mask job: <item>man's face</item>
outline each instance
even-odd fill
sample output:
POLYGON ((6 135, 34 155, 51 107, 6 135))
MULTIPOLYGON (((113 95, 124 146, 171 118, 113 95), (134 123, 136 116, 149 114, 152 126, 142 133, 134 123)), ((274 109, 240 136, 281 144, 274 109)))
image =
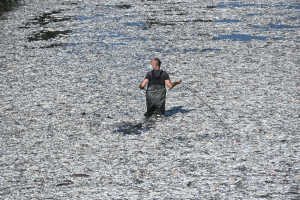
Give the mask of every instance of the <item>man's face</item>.
POLYGON ((155 67, 155 61, 153 60, 151 60, 151 66, 154 67, 155 67))

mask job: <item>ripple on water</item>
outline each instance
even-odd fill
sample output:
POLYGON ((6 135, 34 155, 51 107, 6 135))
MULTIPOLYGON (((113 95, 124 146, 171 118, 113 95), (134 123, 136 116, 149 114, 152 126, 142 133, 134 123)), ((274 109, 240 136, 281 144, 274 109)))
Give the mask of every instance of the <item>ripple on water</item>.
POLYGON ((228 39, 234 41, 243 41, 260 40, 265 40, 269 37, 259 36, 255 36, 243 34, 233 34, 229 35, 222 35, 214 38, 214 40, 224 40, 228 39))
POLYGON ((300 26, 293 26, 281 24, 274 24, 270 23, 265 26, 261 26, 257 25, 252 26, 252 28, 257 29, 263 29, 267 30, 272 29, 288 29, 299 28, 300 26))
POLYGON ((241 2, 235 2, 233 3, 222 3, 218 5, 215 6, 215 8, 233 8, 248 7, 263 7, 267 5, 265 4, 253 4, 255 3, 249 4, 245 4, 241 2))
POLYGON ((300 9, 300 3, 298 2, 294 2, 296 3, 289 4, 289 5, 284 3, 276 4, 271 7, 280 7, 281 8, 290 10, 291 9, 300 9))
POLYGON ((300 3, 294 3, 296 4, 289 5, 286 9, 300 9, 300 3))
POLYGON ((143 30, 151 29, 151 28, 159 26, 160 27, 175 26, 184 23, 202 23, 213 22, 213 20, 199 19, 189 20, 169 21, 160 21, 156 19, 152 18, 154 19, 147 19, 144 23, 143 21, 133 22, 127 22, 126 25, 130 27, 136 27, 143 30))
POLYGON ((171 141, 173 141, 171 140, 176 141, 183 142, 188 140, 190 138, 185 137, 177 136, 179 137, 174 137, 168 140, 171 141))
POLYGON ((224 19, 220 20, 215 20, 215 22, 226 23, 234 23, 243 22, 241 20, 227 19, 224 19))
POLYGON ((103 17, 106 15, 102 14, 97 14, 93 16, 89 16, 81 15, 76 17, 76 19, 80 21, 84 21, 88 20, 93 21, 97 20, 98 17, 103 17))
POLYGON ((284 9, 300 9, 300 4, 299 2, 291 3, 293 4, 288 4, 280 3, 282 4, 269 5, 261 3, 262 4, 256 3, 250 3, 236 2, 231 2, 227 3, 221 3, 217 5, 212 7, 213 8, 233 8, 250 7, 255 7, 260 8, 269 7, 282 7, 284 9))
POLYGON ((43 47, 39 47, 42 49, 49 48, 64 47, 68 45, 67 43, 54 43, 43 47))

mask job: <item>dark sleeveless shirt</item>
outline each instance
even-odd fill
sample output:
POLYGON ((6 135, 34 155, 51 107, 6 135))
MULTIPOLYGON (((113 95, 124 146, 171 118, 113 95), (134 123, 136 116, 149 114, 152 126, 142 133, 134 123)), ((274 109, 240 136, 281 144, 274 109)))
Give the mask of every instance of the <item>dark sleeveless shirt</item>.
POLYGON ((153 71, 149 71, 146 75, 145 79, 148 79, 149 81, 148 85, 154 84, 157 85, 161 85, 165 86, 165 80, 169 80, 169 76, 167 72, 160 70, 151 70, 153 71))

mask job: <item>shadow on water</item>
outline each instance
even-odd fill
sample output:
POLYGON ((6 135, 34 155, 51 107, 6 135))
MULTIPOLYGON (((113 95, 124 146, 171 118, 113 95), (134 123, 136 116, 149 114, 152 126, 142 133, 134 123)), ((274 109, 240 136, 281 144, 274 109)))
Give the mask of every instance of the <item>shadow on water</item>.
POLYGON ((195 110, 196 109, 192 109, 188 110, 189 109, 183 109, 183 106, 177 106, 170 109, 171 110, 166 110, 165 115, 167 117, 169 117, 178 113, 184 113, 182 114, 188 113, 195 110))
POLYGON ((164 123, 162 122, 166 119, 165 117, 167 116, 156 116, 154 115, 149 118, 145 119, 141 122, 123 122, 119 124, 116 125, 117 129, 114 130, 113 133, 120 133, 124 135, 138 135, 142 134, 142 133, 152 129, 155 128, 156 123, 161 122, 159 123, 164 123))
MULTIPOLYGON (((156 122, 161 122, 166 118, 162 117, 163 118, 159 117, 153 116, 148 119, 138 123, 128 122, 124 122, 115 126, 118 128, 113 131, 115 133, 120 133, 124 135, 139 135, 146 131, 147 131, 155 127, 156 122)), ((173 115, 178 113, 182 113, 184 114, 194 110, 196 109, 187 110, 189 109, 183 109, 183 106, 178 106, 171 108, 172 109, 166 111, 165 116, 165 117, 169 117, 173 115)), ((187 140, 184 138, 174 138, 174 139, 182 141, 187 140)))
POLYGON ((154 122, 141 123, 143 122, 138 123, 126 122, 120 123, 122 124, 117 125, 117 129, 113 131, 115 132, 113 133, 120 133, 124 135, 139 135, 146 131, 147 131, 152 128, 154 128, 155 122, 153 121, 154 122))
MULTIPOLYGON (((43 40, 47 40, 60 36, 68 35, 71 31, 72 30, 56 31, 49 31, 43 30, 38 33, 37 33, 32 36, 28 37, 29 42, 43 40)), ((59 45, 58 43, 57 45, 59 45)))
POLYGON ((5 12, 10 11, 14 8, 13 7, 17 5, 17 0, 0 0, 0 16, 5 12))

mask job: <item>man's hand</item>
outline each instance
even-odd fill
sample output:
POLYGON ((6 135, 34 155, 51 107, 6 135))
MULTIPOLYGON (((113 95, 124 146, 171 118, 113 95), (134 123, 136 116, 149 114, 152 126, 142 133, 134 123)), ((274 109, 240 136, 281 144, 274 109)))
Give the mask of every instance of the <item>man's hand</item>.
POLYGON ((178 80, 172 83, 172 88, 181 83, 182 81, 182 79, 178 79, 178 80))
POLYGON ((180 84, 182 81, 182 79, 179 79, 175 82, 178 84, 180 84))
POLYGON ((171 89, 182 82, 182 79, 180 79, 174 82, 169 81, 171 80, 165 80, 166 85, 171 89))
POLYGON ((146 85, 149 81, 148 79, 144 79, 143 81, 139 86, 139 87, 142 91, 146 85))

